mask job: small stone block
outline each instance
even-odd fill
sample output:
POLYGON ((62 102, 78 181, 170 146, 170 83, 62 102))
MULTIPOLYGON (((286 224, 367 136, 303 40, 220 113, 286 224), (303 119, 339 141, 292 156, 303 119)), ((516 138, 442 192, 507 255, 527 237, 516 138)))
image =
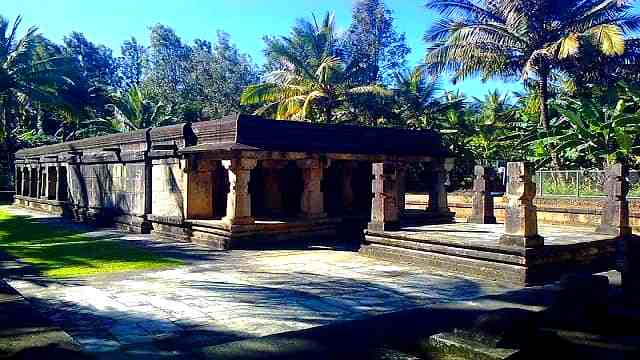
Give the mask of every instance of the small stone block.
POLYGON ((499 240, 499 244, 510 246, 530 248, 535 247, 544 246, 544 238, 537 234, 529 237, 516 235, 507 234, 503 234, 499 240))

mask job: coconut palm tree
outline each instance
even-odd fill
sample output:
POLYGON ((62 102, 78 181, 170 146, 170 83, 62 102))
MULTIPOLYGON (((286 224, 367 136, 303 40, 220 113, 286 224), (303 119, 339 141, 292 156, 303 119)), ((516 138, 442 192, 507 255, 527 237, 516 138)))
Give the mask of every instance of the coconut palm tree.
POLYGON ((54 103, 59 89, 70 84, 70 80, 66 75, 69 63, 69 59, 63 56, 51 55, 42 39, 37 33, 37 28, 33 27, 29 28, 22 37, 18 37, 18 29, 21 22, 21 17, 16 18, 12 25, 5 17, 0 16, 0 120, 3 124, 0 128, 0 140, 5 142, 9 151, 13 151, 12 133, 17 125, 16 120, 19 115, 20 108, 33 103, 54 103))
POLYGON ((351 99, 363 96, 387 96, 392 94, 383 87, 375 84, 363 86, 355 86, 348 81, 348 69, 339 56, 336 48, 335 21, 332 13, 327 13, 320 23, 314 17, 312 22, 301 19, 292 32, 293 36, 267 40, 267 55, 279 64, 279 68, 267 74, 263 83, 249 86, 241 94, 241 105, 262 105, 254 112, 259 115, 268 114, 280 119, 314 120, 328 123, 333 121, 337 109, 348 104, 351 99))
MULTIPOLYGON (((540 97, 540 123, 547 132, 551 129, 548 111, 548 84, 554 70, 558 69, 560 63, 573 57, 580 56, 583 49, 588 47, 597 49, 607 56, 622 55, 625 48, 624 35, 640 29, 640 18, 631 14, 631 6, 627 0, 568 0, 564 1, 546 0, 429 0, 425 6, 441 13, 444 17, 427 32, 425 40, 432 43, 426 54, 426 61, 435 73, 451 71, 455 81, 479 74, 483 79, 520 77, 526 79, 532 75, 536 78, 540 97)), ((553 165, 560 166, 556 157, 553 165)))

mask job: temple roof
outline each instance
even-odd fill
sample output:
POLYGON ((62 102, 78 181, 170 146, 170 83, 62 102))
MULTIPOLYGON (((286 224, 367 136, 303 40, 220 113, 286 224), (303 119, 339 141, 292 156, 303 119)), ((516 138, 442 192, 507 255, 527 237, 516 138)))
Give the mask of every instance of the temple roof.
POLYGON ((36 148, 19 150, 16 154, 17 159, 56 153, 104 148, 134 143, 146 143, 146 148, 150 149, 157 144, 175 143, 179 153, 193 153, 220 150, 238 150, 357 154, 378 155, 446 157, 450 155, 443 145, 441 135, 431 130, 415 130, 391 128, 378 128, 349 125, 327 124, 319 124, 297 121, 272 120, 253 115, 233 114, 220 119, 189 124, 180 124, 119 134, 96 137, 36 148))

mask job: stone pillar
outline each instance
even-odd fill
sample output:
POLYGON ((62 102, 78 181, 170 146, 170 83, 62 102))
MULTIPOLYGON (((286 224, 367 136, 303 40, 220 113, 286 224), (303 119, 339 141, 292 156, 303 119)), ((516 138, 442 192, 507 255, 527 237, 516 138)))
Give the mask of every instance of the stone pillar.
POLYGON ((397 200, 399 215, 400 218, 404 215, 406 206, 406 179, 408 164, 404 163, 396 163, 397 168, 396 172, 397 182, 397 200))
POLYGON ((21 194, 22 186, 22 176, 23 176, 21 168, 16 164, 14 174, 15 174, 14 187, 15 195, 23 195, 21 194), (20 174, 20 176, 17 175, 20 174))
POLYGON ((354 194, 352 185, 353 175, 354 170, 357 165, 357 163, 353 161, 347 161, 343 163, 342 174, 342 202, 344 209, 346 213, 352 212, 354 209, 354 194))
POLYGON ((264 192, 264 206, 266 211, 272 215, 281 215, 283 211, 283 199, 280 187, 280 179, 279 172, 286 166, 287 162, 279 160, 264 160, 262 162, 264 186, 263 190, 264 192))
POLYGON ((302 173, 304 186, 301 198, 301 212, 303 217, 308 218, 319 218, 326 217, 326 213, 324 211, 324 200, 321 185, 323 174, 323 164, 318 159, 307 159, 295 161, 297 165, 302 171, 302 173))
POLYGON ((453 222, 455 214, 450 211, 448 204, 448 194, 446 190, 446 185, 449 183, 448 174, 453 168, 453 159, 444 159, 440 160, 434 160, 431 165, 432 166, 433 186, 429 194, 429 199, 426 211, 427 209, 426 221, 433 223, 448 223, 453 222))
POLYGON ((227 211, 223 221, 230 225, 237 225, 250 224, 255 223, 251 213, 251 200, 248 186, 250 178, 250 172, 257 164, 257 159, 241 158, 232 160, 223 160, 222 165, 228 170, 230 189, 227 198, 227 211))
POLYGON ((543 238, 538 234, 536 208, 533 203, 536 192, 536 185, 533 181, 533 165, 528 162, 511 162, 507 164, 507 173, 508 179, 506 196, 507 200, 505 211, 505 230, 499 241, 501 244, 528 248, 542 246, 544 242, 543 238))
POLYGON ((621 237, 631 235, 632 231, 629 225, 629 206, 627 196, 629 189, 629 184, 627 179, 629 172, 628 165, 617 163, 605 170, 606 181, 604 185, 607 196, 603 203, 603 205, 600 225, 596 229, 596 233, 621 237))
POLYGON ((22 169, 23 176, 22 179, 22 185, 21 183, 22 189, 22 195, 25 196, 29 196, 29 184, 31 173, 28 169, 30 168, 26 166, 25 165, 22 169))
POLYGON ((60 195, 61 189, 61 168, 60 163, 56 163, 56 173, 55 192, 55 200, 60 201, 61 197, 61 193, 60 195))
POLYGON ((473 203, 472 214, 466 221, 470 223, 485 224, 496 224, 496 219, 494 213, 494 202, 491 193, 496 176, 494 168, 476 165, 474 169, 475 178, 473 185, 473 203))
POLYGON ((372 191, 374 195, 372 201, 371 220, 368 225, 368 229, 375 231, 397 230, 400 225, 400 209, 398 195, 399 195, 398 176, 398 165, 390 162, 384 163, 374 163, 372 167, 373 178, 372 185, 372 191))
POLYGON ((49 179, 49 174, 48 169, 50 168, 46 165, 43 167, 41 167, 41 189, 40 198, 44 199, 48 199, 48 195, 49 185, 48 187, 49 179))

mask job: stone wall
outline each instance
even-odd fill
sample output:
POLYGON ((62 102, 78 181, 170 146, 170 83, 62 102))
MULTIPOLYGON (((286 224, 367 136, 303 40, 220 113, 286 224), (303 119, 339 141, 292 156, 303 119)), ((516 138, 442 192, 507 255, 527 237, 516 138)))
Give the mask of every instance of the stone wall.
MULTIPOLYGON (((593 226, 599 225, 603 198, 596 197, 590 198, 558 197, 544 197, 533 199, 537 209, 538 222, 542 224, 593 226)), ((455 192, 448 195, 449 206, 458 219, 465 219, 472 214, 472 192, 455 192)), ((640 201, 631 199, 629 203, 630 211, 630 224, 636 233, 640 231, 640 201)), ((423 194, 407 194, 407 208, 425 208, 429 196, 423 194)), ((504 213, 505 197, 494 197, 496 219, 500 222, 504 222, 504 213)))

